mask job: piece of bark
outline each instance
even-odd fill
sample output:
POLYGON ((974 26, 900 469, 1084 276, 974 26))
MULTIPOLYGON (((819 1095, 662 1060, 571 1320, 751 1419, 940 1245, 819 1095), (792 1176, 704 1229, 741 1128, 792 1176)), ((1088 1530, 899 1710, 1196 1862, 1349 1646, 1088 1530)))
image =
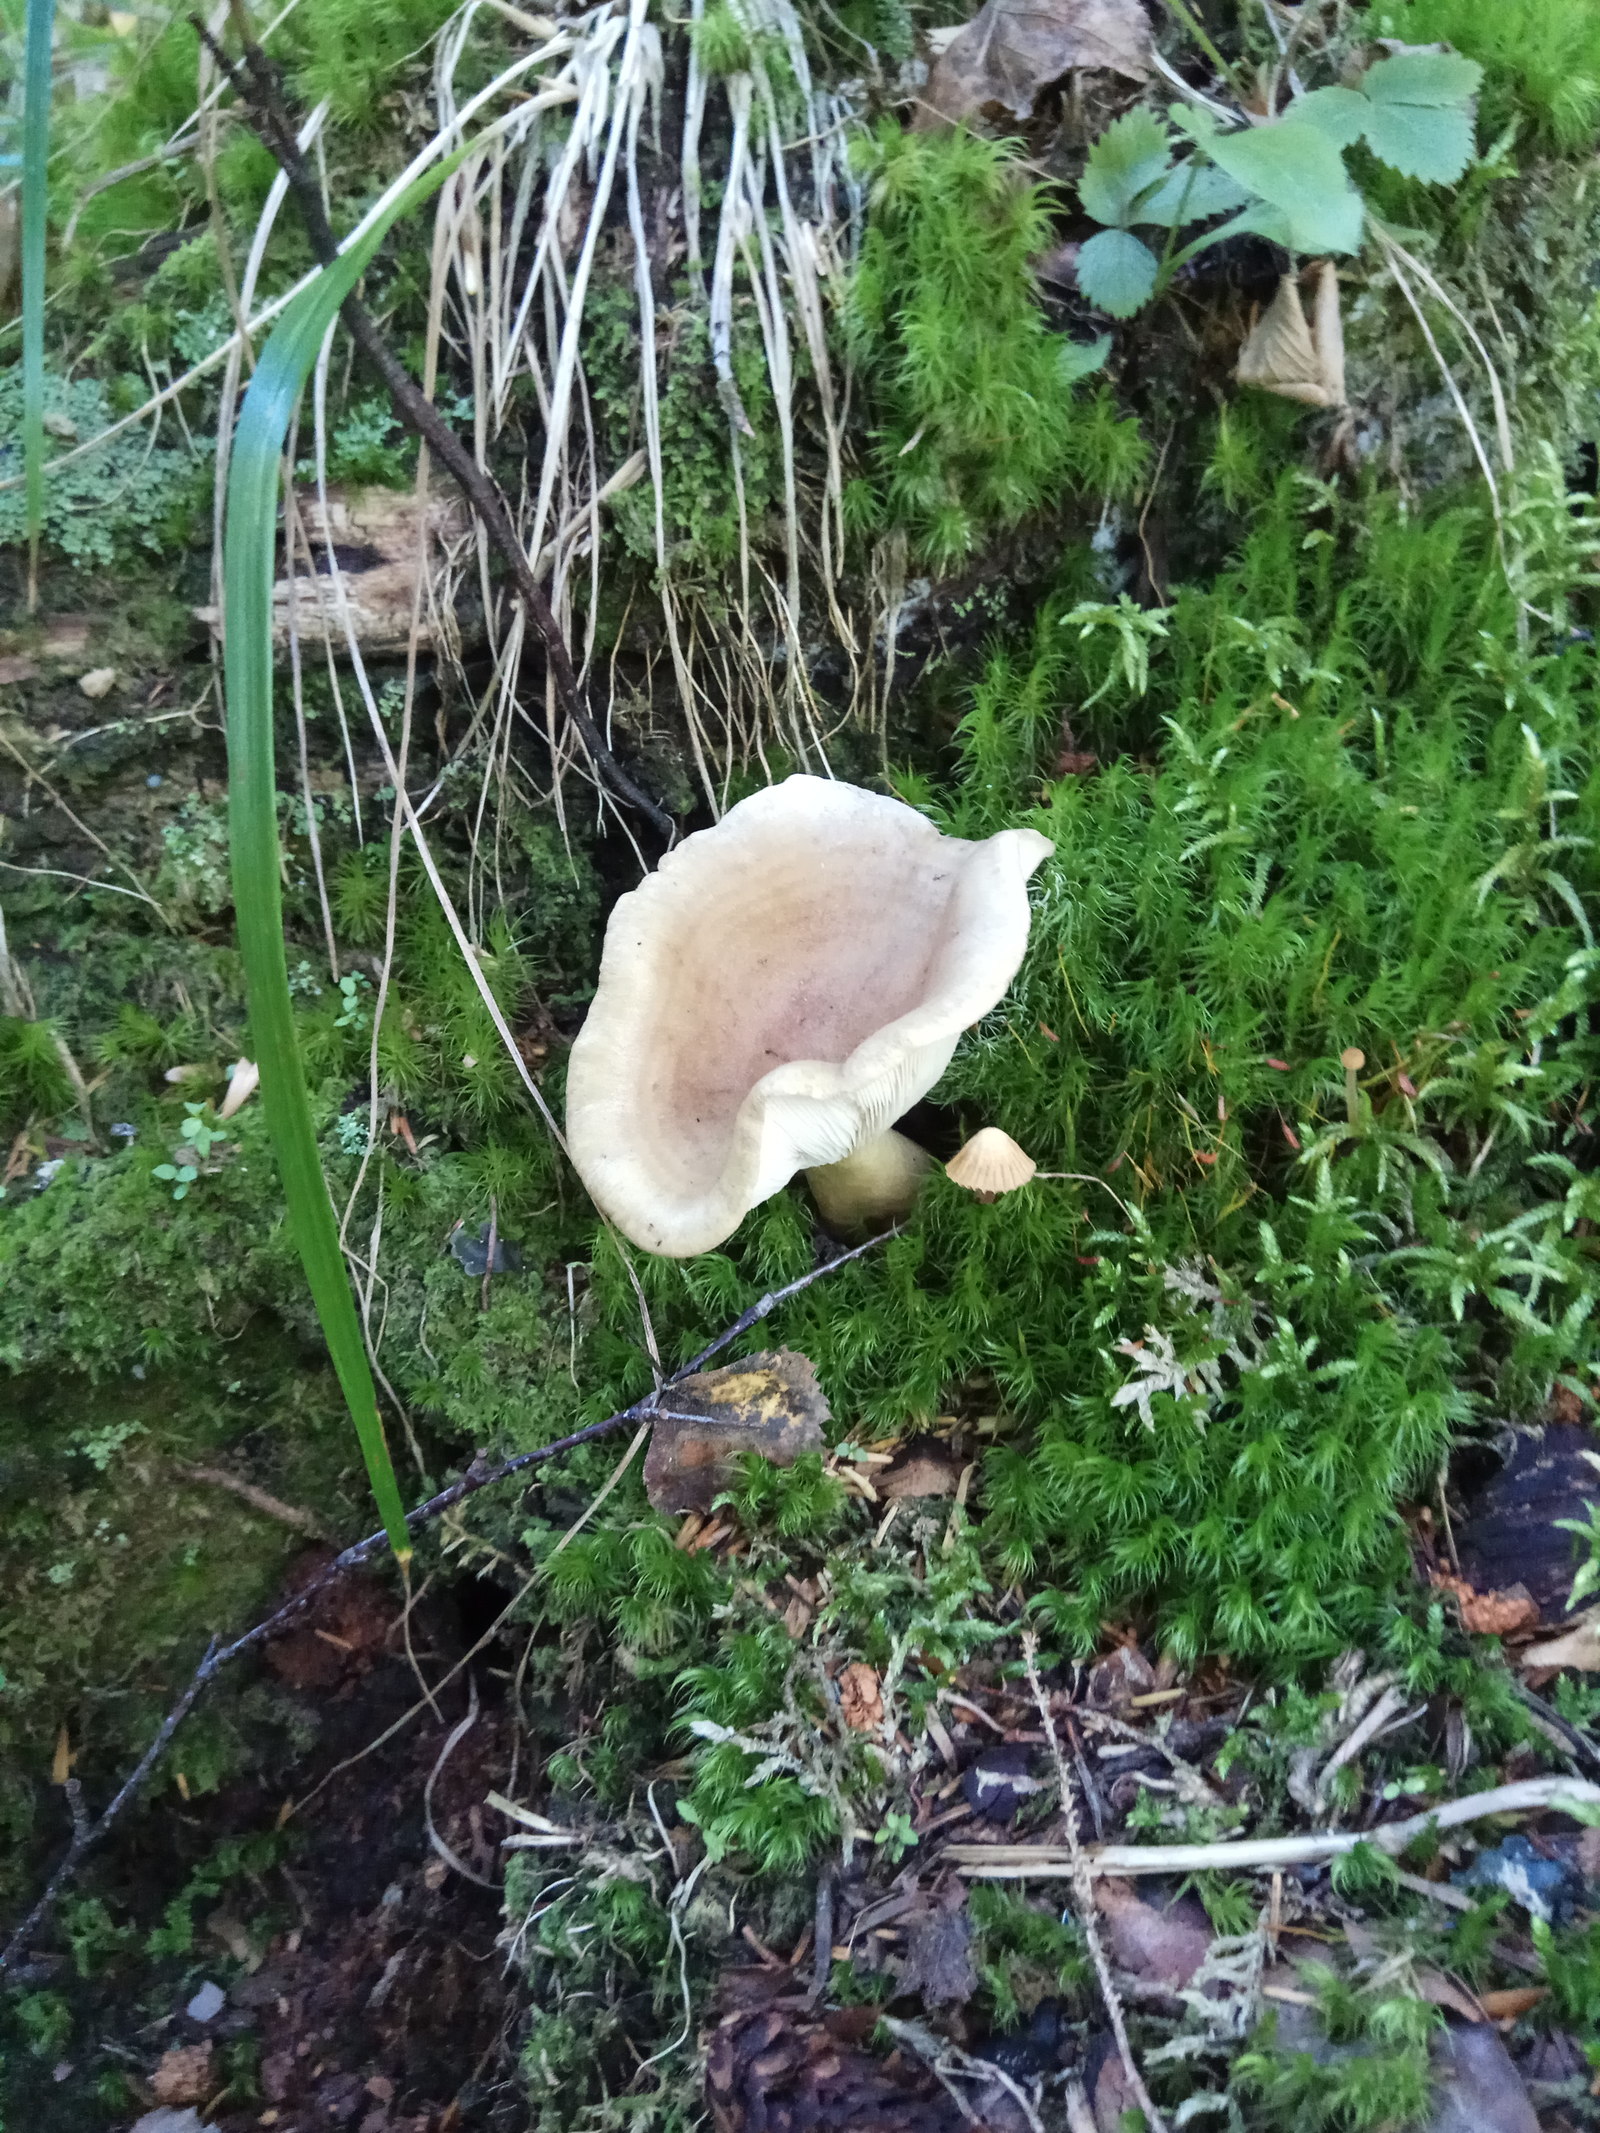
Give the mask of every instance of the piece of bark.
POLYGON ((656 1417, 644 1470, 645 1489, 654 1508, 668 1512, 709 1511, 716 1496, 737 1481, 741 1455, 754 1452, 777 1465, 789 1465, 803 1453, 820 1450, 830 1411, 809 1358, 795 1351, 763 1352, 733 1366, 690 1376, 673 1385, 662 1401, 668 1411, 656 1417))
POLYGON ((965 1889, 957 1890, 958 1902, 905 1922, 908 1929, 907 1951, 900 1968, 899 1987, 905 1993, 919 1993, 925 2007, 964 2006, 977 1990, 978 1981, 971 1959, 971 1931, 964 1907, 965 1889))
MULTIPOLYGON (((347 638, 343 612, 328 565, 325 526, 329 529, 356 640, 364 656, 404 655, 409 641, 420 564, 442 544, 459 540, 471 523, 466 506, 451 489, 433 489, 420 510, 414 490, 329 487, 326 523, 316 495, 299 495, 301 520, 316 568, 314 580, 307 575, 302 552, 292 608, 303 647, 315 647, 320 656, 325 640, 338 658, 347 655, 347 638), (420 537, 425 516, 428 536, 426 551, 420 537)), ((286 574, 275 582, 273 594, 273 640, 277 648, 287 646, 292 593, 286 574)), ((424 599, 419 622, 419 646, 426 651, 434 644, 429 608, 424 599)), ((218 609, 196 609, 197 618, 220 632, 218 609)))
POLYGON ((985 116, 996 121, 1030 119, 1040 94, 1076 69, 1106 70, 1140 82, 1150 75, 1151 30, 1139 0, 987 0, 980 13, 945 45, 935 62, 918 106, 916 125, 925 130, 985 116))
POLYGON ((1600 1447, 1600 1439, 1589 1427, 1552 1423, 1537 1431, 1516 1433, 1507 1463, 1480 1489, 1470 1494, 1467 1519, 1455 1527, 1461 1574, 1478 1593, 1519 1585, 1531 1596, 1544 1620, 1555 1625, 1567 1619, 1570 1588, 1580 1558, 1577 1539, 1556 1521, 1586 1518, 1586 1503, 1595 1498, 1600 1477, 1584 1454, 1600 1447))

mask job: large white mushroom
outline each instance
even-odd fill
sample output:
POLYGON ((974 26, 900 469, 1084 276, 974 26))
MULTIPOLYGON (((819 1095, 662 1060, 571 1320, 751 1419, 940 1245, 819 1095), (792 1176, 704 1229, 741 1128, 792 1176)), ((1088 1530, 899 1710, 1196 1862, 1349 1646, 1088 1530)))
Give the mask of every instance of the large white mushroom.
POLYGON ((978 843, 946 837, 906 804, 833 781, 798 775, 738 803, 715 827, 689 837, 635 890, 620 898, 608 923, 597 994, 570 1056, 566 1124, 573 1161, 597 1204, 635 1244, 667 1256, 688 1256, 724 1242, 750 1209, 807 1169, 827 1218, 835 1224, 904 1212, 926 1158, 889 1128, 940 1079, 961 1033, 997 1004, 1022 961, 1030 925, 1026 881, 1054 846, 1032 829, 1007 830, 978 843))

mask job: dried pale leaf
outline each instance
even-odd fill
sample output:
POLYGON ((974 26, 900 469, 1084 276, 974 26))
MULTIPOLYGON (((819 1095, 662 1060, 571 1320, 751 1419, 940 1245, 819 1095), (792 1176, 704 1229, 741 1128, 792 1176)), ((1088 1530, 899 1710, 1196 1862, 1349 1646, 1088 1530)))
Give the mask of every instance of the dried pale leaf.
POLYGON ((1332 406, 1321 360, 1305 315, 1296 278, 1287 274, 1282 277, 1276 297, 1252 329, 1241 349, 1235 374, 1238 382, 1268 390, 1306 405, 1321 407, 1332 406))
POLYGON ((809 1358, 792 1350, 760 1353, 739 1364, 687 1377, 669 1389, 661 1403, 671 1411, 656 1420, 643 1474, 649 1499, 655 1509, 673 1512, 708 1511, 716 1495, 737 1480, 740 1456, 753 1452, 779 1465, 789 1465, 804 1452, 820 1450, 830 1411, 809 1358))
POLYGON ((858 1660, 845 1667, 838 1678, 841 1713, 847 1726, 857 1732, 874 1732, 882 1725, 883 1708, 879 1675, 870 1665, 858 1660))
POLYGON ((1097 1878, 1093 1891, 1095 1905, 1102 1921, 1115 1965, 1147 1983, 1175 1992, 1189 1983, 1205 1961, 1213 1936, 1211 1925, 1197 1898, 1181 1895, 1165 1905, 1145 1899, 1129 1880, 1109 1876, 1097 1878))
POLYGON ((79 677, 77 685, 82 694, 92 700, 101 700, 112 690, 118 679, 118 671, 113 667, 100 667, 87 672, 79 677))
POLYGON ((260 1080, 259 1067, 255 1062, 241 1057, 234 1065, 231 1071, 228 1087, 218 1110, 219 1119, 226 1120, 235 1115, 258 1089, 260 1080))
POLYGON ((1313 338, 1323 384, 1329 396, 1326 405, 1342 408, 1346 403, 1345 353, 1340 296, 1337 272, 1331 260, 1324 260, 1319 270, 1314 310, 1313 338))
POLYGON ((1519 1656, 1519 1662, 1524 1669, 1543 1668, 1570 1668, 1582 1671, 1600 1671, 1600 1610, 1581 1618, 1560 1636, 1526 1648, 1519 1656))
POLYGON ((1022 120, 1032 117, 1038 95, 1076 68, 1106 70, 1140 82, 1150 75, 1151 30, 1139 0, 987 0, 979 14, 950 41, 935 62, 919 108, 917 125, 927 128, 989 114, 1022 120))

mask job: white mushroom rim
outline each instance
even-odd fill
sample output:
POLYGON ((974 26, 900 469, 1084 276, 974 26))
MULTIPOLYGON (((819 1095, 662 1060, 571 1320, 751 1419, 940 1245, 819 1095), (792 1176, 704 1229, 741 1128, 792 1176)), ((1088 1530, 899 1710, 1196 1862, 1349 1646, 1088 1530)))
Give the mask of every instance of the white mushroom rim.
POLYGON ((883 1133, 940 1079, 962 1033, 999 1002, 1021 963, 1029 932, 1028 879, 1054 846, 1033 829, 1007 830, 978 843, 947 837, 904 803, 833 781, 798 775, 740 802, 715 827, 691 836, 616 905, 607 927, 597 994, 570 1056, 566 1124, 573 1161, 599 1208, 637 1245, 667 1256, 688 1256, 723 1243, 752 1207, 778 1192, 798 1170, 841 1163, 883 1133))

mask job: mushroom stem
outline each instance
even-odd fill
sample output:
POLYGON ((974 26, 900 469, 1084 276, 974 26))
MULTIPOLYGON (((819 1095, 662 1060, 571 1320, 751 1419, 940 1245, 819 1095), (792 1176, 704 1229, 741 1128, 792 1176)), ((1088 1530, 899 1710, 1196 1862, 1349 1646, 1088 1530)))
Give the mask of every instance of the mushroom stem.
POLYGON ((836 1235, 905 1218, 913 1208, 924 1177, 934 1164, 929 1152, 891 1128, 865 1143, 840 1162, 807 1168, 805 1176, 824 1222, 836 1235))

